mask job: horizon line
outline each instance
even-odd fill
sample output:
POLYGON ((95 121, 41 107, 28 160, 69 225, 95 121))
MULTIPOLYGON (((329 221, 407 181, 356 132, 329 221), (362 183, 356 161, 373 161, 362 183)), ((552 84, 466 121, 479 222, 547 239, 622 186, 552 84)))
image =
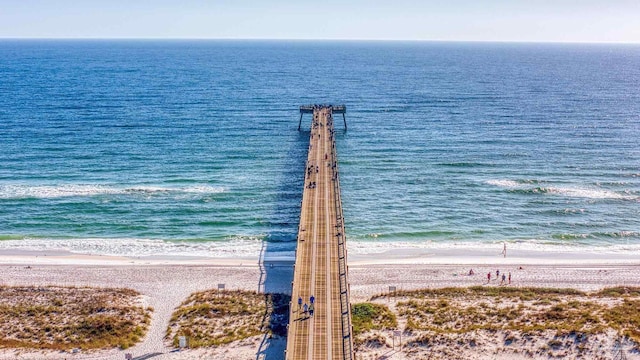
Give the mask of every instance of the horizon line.
POLYGON ((218 38, 212 37, 8 37, 0 36, 0 40, 136 40, 140 41, 159 40, 208 41, 283 41, 302 42, 307 41, 330 42, 401 42, 462 43, 493 43, 516 44, 582 44, 627 45, 640 45, 640 41, 567 41, 533 40, 454 40, 432 39, 378 39, 356 38, 246 38, 240 37, 236 38, 228 37, 222 37, 218 38))

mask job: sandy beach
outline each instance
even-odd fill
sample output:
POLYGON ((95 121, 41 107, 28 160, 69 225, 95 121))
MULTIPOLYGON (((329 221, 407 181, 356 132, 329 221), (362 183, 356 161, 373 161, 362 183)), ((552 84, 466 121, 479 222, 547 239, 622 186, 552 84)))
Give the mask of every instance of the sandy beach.
MULTIPOLYGON (((126 352, 139 359, 187 359, 200 358, 247 359, 256 358, 259 349, 271 355, 282 353, 285 343, 281 340, 265 343, 258 338, 221 349, 174 351, 163 338, 172 312, 191 292, 217 288, 219 284, 224 284, 225 288, 289 293, 291 289, 292 263, 275 259, 260 263, 258 259, 166 258, 131 258, 59 253, 14 253, 0 253, 1 285, 66 285, 133 288, 144 294, 149 305, 155 309, 149 332, 142 342, 126 351, 116 349, 72 354, 68 353, 34 352, 7 349, 0 351, 0 359, 123 359, 126 352)), ((374 257, 354 256, 349 267, 352 302, 365 301, 374 295, 388 291, 390 285, 403 290, 477 285, 500 286, 494 275, 487 285, 486 273, 498 271, 512 274, 512 286, 519 287, 529 286, 571 288, 589 291, 612 286, 640 286, 640 262, 632 260, 632 253, 614 257, 609 254, 577 254, 573 253, 539 256, 532 254, 516 254, 506 257, 477 254, 473 256, 429 256, 398 251, 388 256, 378 255, 374 257), (470 269, 474 270, 475 275, 468 275, 470 269)), ((402 359, 402 353, 395 353, 393 358, 402 359)))

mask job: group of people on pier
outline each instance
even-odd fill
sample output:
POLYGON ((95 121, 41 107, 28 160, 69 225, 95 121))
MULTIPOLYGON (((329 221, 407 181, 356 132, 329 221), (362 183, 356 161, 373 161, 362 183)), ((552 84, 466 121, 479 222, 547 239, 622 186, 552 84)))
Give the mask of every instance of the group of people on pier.
MULTIPOLYGON (((311 189, 315 189, 317 186, 317 182, 310 180, 315 169, 315 174, 319 173, 319 167, 320 166, 308 163, 306 169, 306 179, 305 177, 306 188, 311 189)), ((328 153, 325 153, 324 157, 328 167, 332 169, 332 179, 334 182, 337 178, 337 164, 333 157, 330 158, 328 153)), ((321 137, 320 131, 316 134, 314 130, 319 127, 323 127, 325 125, 320 120, 318 113, 314 113, 313 122, 313 129, 311 135, 312 140, 316 136, 321 137)), ((332 126, 333 119, 330 112, 327 117, 327 126, 329 130, 329 138, 332 143, 332 147, 336 146, 333 144, 335 131, 332 126)), ((331 105, 316 105, 312 105, 314 109, 320 109, 333 106, 331 105)), ((310 152, 313 147, 313 143, 310 143, 309 148, 310 152)))
POLYGON ((302 297, 298 297, 298 311, 302 311, 302 317, 306 318, 308 312, 309 316, 314 316, 315 298, 312 294, 309 299, 309 300, 310 305, 305 302, 303 305, 303 301, 302 297))

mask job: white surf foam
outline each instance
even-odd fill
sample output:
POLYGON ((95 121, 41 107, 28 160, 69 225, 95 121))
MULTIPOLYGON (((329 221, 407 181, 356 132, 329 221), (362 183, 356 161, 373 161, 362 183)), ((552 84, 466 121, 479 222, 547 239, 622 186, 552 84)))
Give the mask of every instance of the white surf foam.
POLYGON ((155 239, 127 238, 95 238, 73 239, 28 238, 17 240, 8 240, 0 241, 0 250, 23 251, 59 251, 81 254, 133 257, 156 256, 180 256, 226 258, 257 258, 261 256, 289 256, 293 258, 296 243, 273 243, 265 244, 261 238, 250 236, 240 236, 221 241, 175 241, 155 239))
POLYGON ((602 189, 575 188, 567 187, 549 187, 545 188, 547 193, 561 195, 563 196, 574 197, 596 199, 622 199, 631 200, 635 198, 628 195, 618 193, 613 191, 602 189))
MULTIPOLYGON (((449 250, 471 256, 477 251, 500 255, 506 241, 485 241, 481 242, 461 241, 454 242, 416 241, 361 241, 351 241, 347 238, 347 245, 349 254, 360 255, 381 255, 393 252, 404 252, 415 255, 432 251, 440 252, 449 250)), ((595 244, 591 245, 559 242, 535 239, 506 240, 509 254, 520 251, 547 253, 551 255, 561 252, 578 253, 590 253, 597 254, 601 253, 622 254, 628 255, 632 253, 640 254, 640 244, 633 241, 624 243, 610 244, 595 244)))
MULTIPOLYGON (((283 258, 294 260, 296 242, 276 243, 267 243, 259 236, 238 236, 221 241, 172 241, 156 239, 126 238, 96 238, 74 239, 27 238, 18 240, 0 240, 0 251, 11 251, 66 252, 74 254, 117 256, 132 258, 141 257, 193 257, 235 259, 283 258)), ((347 238, 348 255, 382 260, 391 257, 427 259, 432 256, 467 257, 476 257, 501 258, 504 241, 473 242, 469 241, 446 242, 428 241, 380 241, 376 239, 366 240, 354 240, 347 238)), ((525 257, 529 254, 539 254, 535 256, 553 258, 561 254, 572 254, 577 258, 584 256, 616 256, 637 258, 640 254, 640 244, 635 241, 613 244, 596 244, 590 245, 531 239, 507 240, 508 257, 525 257)))
POLYGON ((224 188, 204 185, 185 187, 139 186, 120 186, 97 184, 68 184, 46 185, 8 184, 0 184, 0 199, 44 198, 81 197, 86 197, 102 195, 116 195, 139 194, 145 194, 149 195, 167 193, 183 193, 212 194, 224 192, 224 188))
POLYGON ((533 193, 549 194, 553 195, 580 198, 599 199, 610 199, 633 200, 638 200, 638 197, 629 194, 625 192, 621 193, 605 189, 593 187, 582 187, 578 186, 574 187, 560 186, 532 186, 532 184, 540 184, 543 182, 535 181, 520 181, 505 179, 486 180, 486 184, 505 188, 521 190, 533 193))
POLYGON ((495 180, 490 180, 486 181, 486 184, 501 187, 512 188, 521 187, 522 184, 518 183, 517 181, 504 179, 500 180, 501 179, 497 179, 495 180))

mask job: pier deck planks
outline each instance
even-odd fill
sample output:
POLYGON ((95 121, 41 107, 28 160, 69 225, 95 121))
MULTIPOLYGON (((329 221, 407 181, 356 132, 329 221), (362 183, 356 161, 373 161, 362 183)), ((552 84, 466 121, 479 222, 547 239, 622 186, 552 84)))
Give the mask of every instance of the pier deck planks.
POLYGON ((353 359, 350 313, 348 297, 346 250, 344 239, 344 226, 341 202, 332 112, 332 106, 313 107, 313 120, 311 128, 309 150, 305 170, 305 181, 303 193, 295 266, 286 355, 286 360, 309 359, 353 359), (305 315, 298 305, 299 296, 309 306, 312 294, 315 298, 314 316, 305 315))

